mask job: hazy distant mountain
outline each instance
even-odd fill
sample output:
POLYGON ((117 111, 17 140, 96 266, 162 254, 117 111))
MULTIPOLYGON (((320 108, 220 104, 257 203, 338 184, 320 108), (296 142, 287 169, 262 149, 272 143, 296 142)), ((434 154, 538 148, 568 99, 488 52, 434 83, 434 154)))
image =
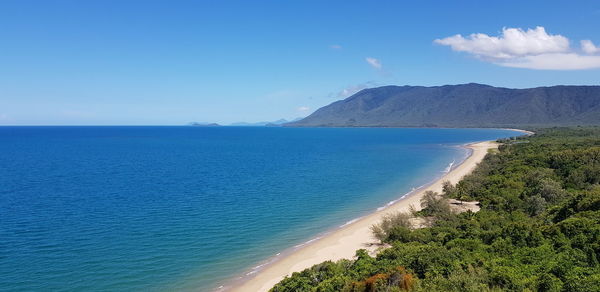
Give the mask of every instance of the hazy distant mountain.
POLYGON ((188 124, 191 126, 204 127, 215 127, 222 126, 216 123, 202 123, 196 122, 192 122, 188 124))
POLYGON ((302 119, 303 118, 297 118, 290 121, 289 121, 285 119, 280 119, 275 121, 269 122, 257 122, 253 123, 243 122, 238 122, 230 124, 229 126, 279 126, 283 124, 298 121, 302 119))
POLYGON ((375 126, 424 127, 496 127, 574 125, 600 125, 600 86, 559 86, 524 89, 501 88, 472 83, 468 84, 429 87, 417 86, 387 86, 363 90, 343 100, 337 101, 321 108, 302 120, 286 124, 286 126, 375 126))

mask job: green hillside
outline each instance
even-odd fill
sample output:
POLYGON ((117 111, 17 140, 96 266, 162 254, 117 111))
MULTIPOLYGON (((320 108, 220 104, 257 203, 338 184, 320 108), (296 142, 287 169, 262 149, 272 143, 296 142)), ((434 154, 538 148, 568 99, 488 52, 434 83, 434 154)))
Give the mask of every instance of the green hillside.
POLYGON ((471 83, 472 84, 437 86, 433 87, 411 86, 387 86, 362 90, 354 95, 321 108, 302 120, 287 124, 289 126, 347 126, 387 127, 524 127, 590 125, 600 125, 600 86, 561 86, 520 89, 501 88, 471 83))

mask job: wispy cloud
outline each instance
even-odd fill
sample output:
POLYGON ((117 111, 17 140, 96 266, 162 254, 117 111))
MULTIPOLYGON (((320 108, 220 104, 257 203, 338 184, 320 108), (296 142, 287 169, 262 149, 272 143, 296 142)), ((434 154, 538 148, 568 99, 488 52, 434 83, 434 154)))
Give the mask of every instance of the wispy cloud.
POLYGON ((10 121, 11 119, 7 114, 1 113, 0 114, 0 121, 10 121))
POLYGON ((341 45, 337 44, 333 44, 329 46, 330 49, 337 50, 341 50, 343 47, 341 45))
POLYGON ((377 82, 372 81, 368 81, 370 82, 366 82, 358 84, 348 86, 342 89, 342 90, 335 94, 330 94, 331 97, 338 98, 345 98, 350 96, 364 89, 365 89, 378 86, 377 82))
POLYGON ((545 70, 574 70, 600 68, 600 56, 597 55, 600 51, 590 40, 582 40, 581 45, 581 50, 575 50, 570 47, 570 40, 565 36, 548 34, 544 27, 539 26, 534 29, 504 28, 500 36, 491 36, 481 33, 477 33, 464 37, 459 34, 441 39, 433 40, 437 44, 449 46, 455 51, 468 53, 484 61, 493 63, 501 66, 545 70))
POLYGON ((310 110, 310 107, 305 106, 301 106, 297 108, 297 111, 305 113, 303 112, 306 112, 310 110))
POLYGON ((368 64, 374 68, 380 70, 382 69, 382 65, 381 61, 375 58, 371 57, 368 57, 365 59, 368 64))

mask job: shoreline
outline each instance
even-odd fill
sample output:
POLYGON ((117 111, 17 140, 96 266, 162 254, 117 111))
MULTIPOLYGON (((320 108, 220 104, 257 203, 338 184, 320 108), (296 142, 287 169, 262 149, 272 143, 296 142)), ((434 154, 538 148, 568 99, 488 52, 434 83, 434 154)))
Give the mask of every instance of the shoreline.
POLYGON ((519 132, 524 134, 526 134, 522 136, 530 136, 535 134, 535 132, 521 129, 509 128, 503 128, 501 129, 508 130, 519 132))
MULTIPOLYGON (((336 261, 344 258, 352 259, 357 249, 365 249, 373 255, 380 247, 377 240, 372 237, 370 227, 380 221, 382 216, 388 213, 401 212, 407 212, 412 204, 418 211, 420 207, 420 199, 426 191, 441 192, 443 181, 449 181, 455 185, 464 176, 470 173, 485 156, 489 149, 497 148, 498 144, 493 141, 483 141, 460 146, 469 150, 468 156, 461 162, 453 167, 446 173, 421 187, 417 188, 371 213, 354 219, 333 230, 308 241, 284 254, 280 257, 269 259, 260 265, 263 269, 256 271, 253 277, 237 282, 231 282, 226 286, 219 287, 218 291, 267 291, 280 281, 287 275, 300 271, 327 260, 336 261)), ((519 131, 530 135, 529 131, 519 131)))

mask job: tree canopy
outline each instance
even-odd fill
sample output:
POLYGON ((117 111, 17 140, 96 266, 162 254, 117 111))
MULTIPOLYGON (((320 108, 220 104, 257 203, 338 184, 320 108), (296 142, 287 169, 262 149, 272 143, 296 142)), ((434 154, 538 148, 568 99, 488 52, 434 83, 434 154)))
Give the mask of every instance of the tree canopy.
POLYGON ((372 258, 365 250, 357 251, 355 259, 322 263, 286 278, 273 287, 271 291, 511 291, 600 291, 600 128, 554 128, 537 130, 537 135, 504 141, 497 152, 488 154, 476 170, 454 186, 445 185, 443 199, 475 200, 480 202, 481 210, 476 213, 449 213, 441 203, 445 201, 430 194, 424 200, 423 216, 445 216, 443 220, 437 220, 429 227, 412 230, 407 224, 405 215, 389 216, 384 231, 374 229, 380 239, 392 246, 372 258))

